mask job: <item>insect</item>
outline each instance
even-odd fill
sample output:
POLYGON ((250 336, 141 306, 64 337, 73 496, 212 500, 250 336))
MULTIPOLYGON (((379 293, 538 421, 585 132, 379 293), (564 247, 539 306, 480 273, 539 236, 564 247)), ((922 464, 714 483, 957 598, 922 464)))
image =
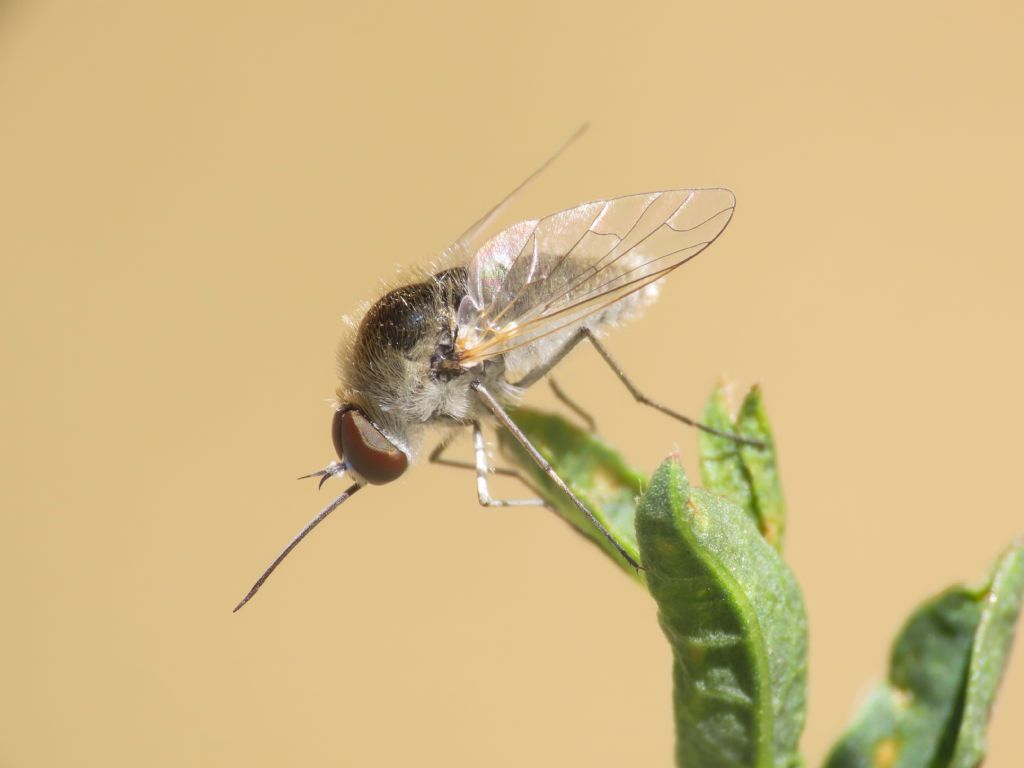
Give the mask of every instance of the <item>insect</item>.
POLYGON ((591 344, 638 401, 699 429, 721 434, 646 397, 627 376, 598 337, 600 333, 623 322, 656 298, 662 279, 715 242, 728 223, 736 206, 733 194, 724 188, 678 189, 593 201, 538 219, 516 223, 483 243, 483 234, 505 204, 579 136, 583 128, 500 203, 466 231, 443 255, 437 268, 421 280, 391 290, 369 307, 350 342, 339 351, 340 384, 331 429, 338 460, 307 477, 351 476, 352 484, 306 525, 269 566, 234 610, 246 604, 294 547, 331 512, 364 487, 394 482, 421 458, 476 469, 478 499, 484 507, 543 505, 541 499, 494 500, 488 488, 489 462, 480 423, 492 419, 512 435, 541 468, 634 567, 640 567, 569 488, 506 413, 505 406, 516 404, 525 390, 545 376, 583 340, 591 344), (475 462, 471 465, 441 459, 444 450, 457 431, 472 429, 475 462), (430 436, 439 441, 431 452, 430 436))

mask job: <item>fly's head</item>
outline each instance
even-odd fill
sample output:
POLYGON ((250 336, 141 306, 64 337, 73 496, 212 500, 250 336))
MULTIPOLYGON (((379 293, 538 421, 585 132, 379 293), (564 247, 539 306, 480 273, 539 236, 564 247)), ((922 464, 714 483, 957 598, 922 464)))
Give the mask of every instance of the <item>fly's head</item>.
POLYGON ((365 412, 357 406, 346 404, 334 412, 332 423, 332 440, 339 460, 369 484, 378 485, 394 481, 404 473, 410 463, 407 454, 388 439, 382 427, 369 418, 365 412))

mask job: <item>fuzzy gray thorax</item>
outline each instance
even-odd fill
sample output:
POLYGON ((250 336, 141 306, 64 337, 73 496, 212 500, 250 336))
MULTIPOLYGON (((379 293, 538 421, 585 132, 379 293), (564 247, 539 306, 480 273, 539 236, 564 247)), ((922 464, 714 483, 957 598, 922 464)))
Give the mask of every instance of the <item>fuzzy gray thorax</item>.
POLYGON ((451 365, 455 351, 457 308, 466 292, 466 269, 455 268, 440 272, 423 281, 393 289, 370 307, 360 324, 352 344, 340 353, 339 362, 342 384, 338 394, 340 400, 359 406, 379 425, 390 440, 414 459, 419 453, 425 434, 432 429, 466 424, 482 415, 481 407, 469 384, 480 380, 504 401, 515 399, 517 392, 505 382, 503 361, 497 358, 467 371, 451 365))

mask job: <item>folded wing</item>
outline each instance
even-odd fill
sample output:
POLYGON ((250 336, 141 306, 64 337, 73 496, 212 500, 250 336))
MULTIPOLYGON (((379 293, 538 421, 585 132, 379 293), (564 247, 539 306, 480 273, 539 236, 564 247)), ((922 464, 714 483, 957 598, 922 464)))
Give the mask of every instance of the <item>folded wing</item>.
POLYGON ((657 292, 656 282, 701 252, 718 237, 729 221, 735 206, 735 196, 727 189, 683 189, 636 195, 587 203, 540 219, 516 223, 487 242, 470 260, 468 293, 459 306, 457 343, 461 363, 467 367, 510 352, 513 367, 524 370, 556 349, 584 324, 594 327, 614 324, 657 292))

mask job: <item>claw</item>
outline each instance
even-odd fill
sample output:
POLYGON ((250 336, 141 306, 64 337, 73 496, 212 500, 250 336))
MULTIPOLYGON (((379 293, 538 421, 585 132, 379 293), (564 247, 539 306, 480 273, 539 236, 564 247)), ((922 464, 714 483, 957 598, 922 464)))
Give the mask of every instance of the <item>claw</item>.
POLYGON ((347 464, 341 462, 333 461, 325 468, 309 474, 301 476, 297 479, 305 479, 319 477, 318 491, 331 476, 339 476, 345 473, 348 468, 347 464))

